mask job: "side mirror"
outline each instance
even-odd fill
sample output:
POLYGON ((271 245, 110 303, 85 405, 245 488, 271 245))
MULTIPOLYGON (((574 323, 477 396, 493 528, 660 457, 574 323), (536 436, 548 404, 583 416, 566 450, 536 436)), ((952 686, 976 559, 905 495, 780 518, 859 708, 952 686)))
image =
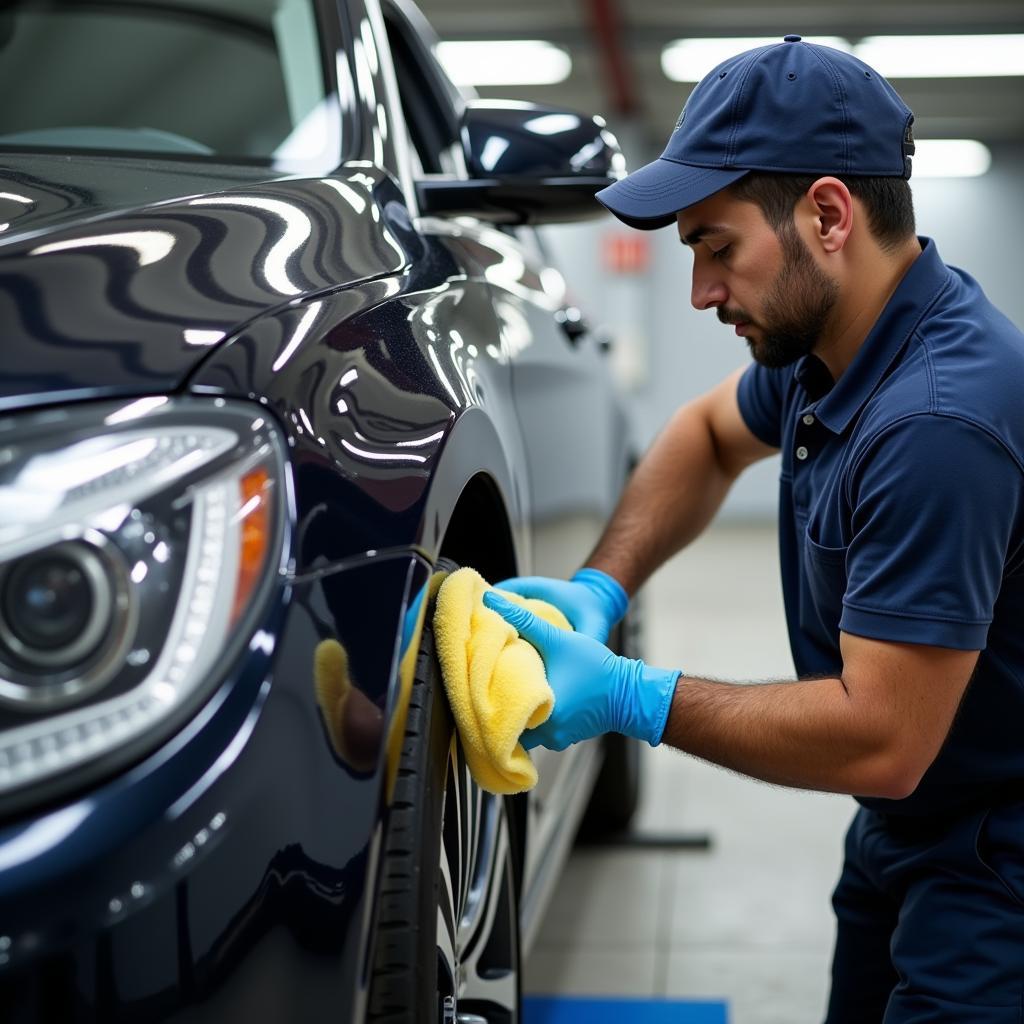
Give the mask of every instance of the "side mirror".
POLYGON ((469 215, 501 223, 553 223, 588 219, 606 212, 593 195, 626 174, 624 158, 616 140, 601 118, 522 102, 476 100, 466 106, 460 129, 470 179, 426 178, 416 183, 422 213, 443 216, 469 215))

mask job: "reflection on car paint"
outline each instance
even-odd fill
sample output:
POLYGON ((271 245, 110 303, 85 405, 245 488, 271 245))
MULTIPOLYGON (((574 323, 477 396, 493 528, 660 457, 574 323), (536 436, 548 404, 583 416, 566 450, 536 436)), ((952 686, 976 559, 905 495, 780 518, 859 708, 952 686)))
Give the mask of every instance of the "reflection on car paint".
POLYGON ((314 670, 316 698, 324 719, 324 724, 335 753, 341 761, 356 772, 370 773, 375 766, 383 730, 384 718, 382 709, 369 701, 351 677, 347 650, 337 641, 330 638, 319 641, 314 653, 314 670))
POLYGON ((119 246, 132 250, 136 253, 139 267, 147 266, 164 258, 170 253, 176 242, 175 236, 170 232, 152 229, 148 230, 121 232, 102 235, 90 236, 44 244, 28 251, 28 256, 37 256, 55 252, 75 251, 90 248, 108 246, 119 246))
MULTIPOLYGON (((302 494, 316 493, 317 516, 335 529, 318 528, 307 536, 333 536, 328 546, 330 560, 403 542, 416 543, 423 502, 435 461, 458 414, 486 403, 489 390, 502 394, 509 369, 493 343, 495 324, 490 291, 479 278, 462 250, 434 241, 423 251, 415 274, 377 280, 315 301, 310 307, 288 307, 253 323, 228 344, 219 348, 193 379, 196 388, 266 400, 290 429, 300 504, 300 530, 305 517, 302 494), (315 330, 303 321, 315 304, 315 330), (330 490, 331 497, 311 485, 314 479, 330 490)), ((300 549, 298 573, 311 567, 300 549)))
POLYGON ((520 111, 526 104, 517 109, 506 101, 493 102, 477 99, 472 106, 486 110, 488 116, 470 124, 471 152, 480 153, 475 170, 483 171, 482 176, 514 177, 528 168, 530 174, 557 177, 571 174, 602 173, 609 164, 613 175, 619 177, 626 173, 625 161, 617 140, 600 117, 583 117, 563 111, 542 112, 524 122, 520 111), (555 135, 560 136, 557 147, 545 141, 555 135))
POLYGON ((35 205, 35 201, 28 197, 15 193, 0 191, 0 233, 9 230, 16 219, 29 212, 35 205))
MULTIPOLYGON (((360 170, 337 181, 383 214, 377 221, 357 213, 351 202, 323 184, 323 178, 282 181, 213 196, 159 202, 106 217, 102 231, 72 225, 6 242, 0 287, 15 305, 5 322, 5 349, 13 370, 0 381, 0 407, 54 394, 109 395, 145 387, 153 391, 175 389, 195 366, 203 348, 299 294, 310 297, 403 271, 420 249, 406 218, 393 216, 401 194, 389 177, 360 170)), ((63 209, 101 207, 107 199, 80 187, 62 200, 63 209)), ((38 156, 10 159, 35 170, 20 180, 38 179, 58 158, 38 156)), ((27 198, 38 198, 42 224, 53 217, 54 208, 41 201, 47 191, 38 184, 21 188, 27 198)), ((34 213, 23 218, 27 229, 34 213)))
POLYGON ((312 222, 298 205, 280 200, 245 196, 217 196, 200 198, 189 201, 190 206, 238 207, 264 211, 280 219, 283 223, 283 230, 264 257, 260 268, 268 286, 283 295, 297 295, 308 290, 308 286, 298 285, 289 278, 287 270, 289 261, 305 247, 313 232, 312 222))

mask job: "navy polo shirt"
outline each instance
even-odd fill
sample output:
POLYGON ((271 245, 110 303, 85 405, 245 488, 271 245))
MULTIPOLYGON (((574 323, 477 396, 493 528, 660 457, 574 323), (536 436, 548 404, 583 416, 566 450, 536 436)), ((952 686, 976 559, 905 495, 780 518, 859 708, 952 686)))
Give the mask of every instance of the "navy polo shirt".
POLYGON ((939 814, 996 800, 1008 790, 1024 791, 1024 335, 988 301, 976 280, 942 262, 932 240, 921 239, 923 250, 903 278, 857 355, 837 383, 814 354, 780 370, 752 364, 739 381, 739 406, 746 424, 757 437, 782 451, 779 526, 783 589, 791 648, 799 677, 841 673, 840 631, 876 639, 981 651, 979 663, 945 746, 914 794, 902 801, 862 798, 862 804, 888 813, 939 814))

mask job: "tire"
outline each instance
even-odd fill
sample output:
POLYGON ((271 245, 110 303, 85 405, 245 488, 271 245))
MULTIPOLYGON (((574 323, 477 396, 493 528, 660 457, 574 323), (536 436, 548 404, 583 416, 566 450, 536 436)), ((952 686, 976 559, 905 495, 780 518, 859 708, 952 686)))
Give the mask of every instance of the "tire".
MULTIPOLYGON (((641 742, 615 733, 610 733, 603 738, 604 760, 578 831, 579 842, 595 842, 627 832, 641 801, 642 780, 641 742)), ((641 626, 642 618, 641 602, 634 598, 632 609, 610 639, 612 649, 627 657, 636 658, 641 656, 642 646, 641 626)))
MULTIPOLYGON (((428 616, 412 689, 401 759, 383 846, 375 948, 366 1021, 376 1024, 516 1024, 520 1018, 520 967, 518 899, 513 818, 505 800, 480 791, 469 775, 443 690, 428 616)), ((437 568, 455 569, 441 562, 437 568)))
POLYGON ((604 760, 577 835, 581 843, 594 842, 627 832, 639 805, 642 781, 640 744, 636 740, 617 734, 607 734, 604 738, 604 760))

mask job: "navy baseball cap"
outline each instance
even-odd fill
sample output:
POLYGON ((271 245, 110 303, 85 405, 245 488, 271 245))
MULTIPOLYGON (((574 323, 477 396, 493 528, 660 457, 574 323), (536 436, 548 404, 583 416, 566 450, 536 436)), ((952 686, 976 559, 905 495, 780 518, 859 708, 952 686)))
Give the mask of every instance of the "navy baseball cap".
POLYGON ((647 230, 672 224, 678 211, 698 203, 752 171, 910 178, 913 149, 912 113, 889 83, 879 74, 852 55, 830 47, 804 42, 799 35, 787 35, 782 42, 746 51, 719 64, 693 89, 662 156, 597 193, 595 198, 627 225, 647 230))

